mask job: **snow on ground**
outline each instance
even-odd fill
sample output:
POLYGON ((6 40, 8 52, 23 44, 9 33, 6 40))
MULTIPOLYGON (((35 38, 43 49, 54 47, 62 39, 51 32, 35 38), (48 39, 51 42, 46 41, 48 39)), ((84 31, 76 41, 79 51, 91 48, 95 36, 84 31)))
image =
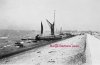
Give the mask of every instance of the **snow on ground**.
POLYGON ((57 42, 41 47, 34 49, 18 54, 15 55, 4 59, 0 60, 0 65, 81 65, 85 62, 82 62, 82 59, 85 55, 82 54, 84 50, 84 46, 86 38, 85 35, 81 35, 79 36, 75 36, 75 37, 64 40, 57 42), (66 45, 62 47, 61 45, 66 45))

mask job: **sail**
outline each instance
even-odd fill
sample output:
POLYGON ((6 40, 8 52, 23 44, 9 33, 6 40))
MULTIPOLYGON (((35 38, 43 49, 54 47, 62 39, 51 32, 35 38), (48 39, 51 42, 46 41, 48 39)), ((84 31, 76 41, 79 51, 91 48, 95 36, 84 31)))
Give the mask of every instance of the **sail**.
POLYGON ((88 34, 87 35, 87 44, 89 48, 91 57, 92 65, 100 65, 100 40, 92 35, 88 34))
POLYGON ((51 30, 51 35, 54 35, 54 21, 53 24, 51 23, 46 19, 47 22, 51 30))
POLYGON ((46 19, 47 22, 50 28, 51 28, 51 26, 52 24, 46 19))
POLYGON ((41 34, 43 34, 43 25, 41 21, 41 34))
POLYGON ((52 27, 52 35, 54 35, 54 28, 55 22, 53 22, 52 27))

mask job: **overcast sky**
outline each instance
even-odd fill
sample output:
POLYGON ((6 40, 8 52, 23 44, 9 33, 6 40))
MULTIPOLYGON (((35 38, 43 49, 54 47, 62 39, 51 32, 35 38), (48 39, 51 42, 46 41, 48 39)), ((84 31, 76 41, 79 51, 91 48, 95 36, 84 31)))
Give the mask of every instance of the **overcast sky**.
POLYGON ((53 15, 54 11, 52 10, 56 10, 56 23, 55 27, 59 30, 61 26, 63 29, 64 30, 95 30, 100 31, 100 0, 0 0, 0 29, 20 29, 24 30, 22 29, 33 30, 40 30, 40 24, 42 20, 45 30, 49 30, 48 23, 47 25, 46 19, 47 19, 51 22, 53 22, 53 15))

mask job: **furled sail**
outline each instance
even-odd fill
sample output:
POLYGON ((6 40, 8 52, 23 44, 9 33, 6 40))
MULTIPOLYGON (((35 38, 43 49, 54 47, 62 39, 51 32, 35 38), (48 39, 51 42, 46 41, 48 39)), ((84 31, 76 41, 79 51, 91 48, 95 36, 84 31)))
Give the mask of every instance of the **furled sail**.
POLYGON ((43 34, 43 25, 41 21, 41 34, 43 34))
POLYGON ((51 30, 51 35, 54 35, 54 21, 53 24, 51 23, 46 19, 47 22, 51 30))

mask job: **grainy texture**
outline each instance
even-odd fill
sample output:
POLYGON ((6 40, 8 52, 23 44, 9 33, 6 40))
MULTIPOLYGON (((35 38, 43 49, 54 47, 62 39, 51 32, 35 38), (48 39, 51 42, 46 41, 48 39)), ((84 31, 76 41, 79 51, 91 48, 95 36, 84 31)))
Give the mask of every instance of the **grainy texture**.
POLYGON ((18 54, 15 55, 1 60, 0 63, 0 65, 81 65, 85 63, 86 61, 86 57, 84 53, 82 52, 84 51, 85 37, 84 35, 79 35, 81 36, 78 36, 68 39, 58 42, 54 43, 51 44, 55 45, 53 44, 58 44, 73 45, 79 45, 79 47, 57 47, 59 48, 50 47, 50 45, 48 45, 38 48, 28 51, 18 54))

